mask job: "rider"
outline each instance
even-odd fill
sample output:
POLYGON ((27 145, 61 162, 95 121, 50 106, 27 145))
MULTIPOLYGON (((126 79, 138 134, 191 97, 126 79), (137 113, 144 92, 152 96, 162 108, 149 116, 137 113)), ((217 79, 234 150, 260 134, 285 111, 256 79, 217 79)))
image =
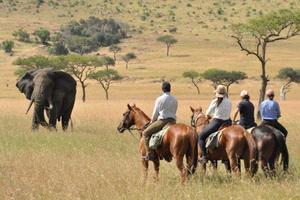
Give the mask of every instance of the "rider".
POLYGON ((205 141, 209 136, 211 134, 219 130, 220 127, 224 124, 231 124, 230 114, 231 110, 231 102, 228 98, 227 92, 225 86, 221 85, 218 85, 216 91, 215 89, 216 97, 211 103, 207 111, 206 110, 206 114, 208 118, 212 118, 211 122, 208 125, 207 124, 199 135, 199 139, 198 142, 201 148, 202 152, 202 156, 199 161, 203 163, 207 163, 207 154, 206 150, 205 141))
POLYGON ((152 134, 156 133, 163 129, 164 125, 176 123, 176 113, 178 105, 177 99, 174 96, 170 95, 171 90, 171 86, 170 83, 165 81, 164 83, 163 81, 162 88, 163 94, 156 99, 154 109, 151 120, 150 124, 143 132, 145 144, 146 149, 148 153, 147 159, 152 161, 156 161, 158 159, 157 155, 154 150, 150 149, 149 146, 149 142, 152 134))
POLYGON ((242 90, 240 94, 241 100, 238 105, 236 110, 234 114, 233 121, 235 121, 237 117, 238 114, 240 114, 240 118, 239 125, 240 125, 246 129, 248 129, 257 125, 255 122, 254 113, 254 106, 250 101, 250 96, 247 90, 242 90))
POLYGON ((261 117, 263 121, 262 120, 262 125, 269 125, 277 129, 282 132, 285 136, 286 137, 288 133, 284 126, 283 126, 278 122, 278 118, 282 117, 281 116, 280 108, 278 103, 277 102, 273 100, 275 95, 274 91, 270 89, 268 91, 267 89, 266 95, 267 99, 261 103, 260 107, 261 117))

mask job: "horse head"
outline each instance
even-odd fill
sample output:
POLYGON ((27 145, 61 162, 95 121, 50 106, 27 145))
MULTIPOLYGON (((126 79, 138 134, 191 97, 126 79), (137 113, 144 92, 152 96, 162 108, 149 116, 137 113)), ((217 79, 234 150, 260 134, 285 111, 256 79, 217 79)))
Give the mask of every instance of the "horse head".
POLYGON ((208 119, 202 111, 202 107, 194 108, 191 106, 190 105, 191 112, 192 110, 191 122, 191 126, 195 128, 199 126, 205 125, 208 123, 209 117, 208 119))
POLYGON ((135 108, 136 108, 135 104, 127 104, 127 111, 123 113, 123 117, 120 123, 117 128, 117 130, 121 133, 122 133, 126 130, 131 129, 129 128, 135 124, 134 117, 135 108))

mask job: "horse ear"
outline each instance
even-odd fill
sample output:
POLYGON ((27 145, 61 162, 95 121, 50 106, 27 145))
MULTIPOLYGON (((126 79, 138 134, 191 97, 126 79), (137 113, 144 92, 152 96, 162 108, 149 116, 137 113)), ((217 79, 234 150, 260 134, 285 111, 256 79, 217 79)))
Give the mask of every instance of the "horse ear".
POLYGON ((202 107, 201 106, 198 108, 201 113, 202 111, 202 107))
POLYGON ((131 110, 132 110, 132 106, 131 108, 130 104, 127 104, 128 109, 131 110))
POLYGON ((191 110, 194 114, 195 109, 191 106, 190 107, 191 110))

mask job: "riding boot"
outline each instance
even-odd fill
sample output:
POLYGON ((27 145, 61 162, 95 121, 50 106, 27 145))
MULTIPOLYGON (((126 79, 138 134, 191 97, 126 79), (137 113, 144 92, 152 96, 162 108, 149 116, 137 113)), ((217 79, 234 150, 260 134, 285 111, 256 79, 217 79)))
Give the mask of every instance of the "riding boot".
POLYGON ((205 145, 205 141, 201 140, 199 140, 199 145, 201 149, 202 153, 202 155, 199 159, 199 162, 205 164, 203 163, 207 163, 207 153, 205 145))
POLYGON ((155 151, 155 150, 150 149, 149 146, 149 140, 145 138, 145 146, 147 153, 146 160, 154 161, 154 162, 158 161, 158 157, 156 152, 155 151))

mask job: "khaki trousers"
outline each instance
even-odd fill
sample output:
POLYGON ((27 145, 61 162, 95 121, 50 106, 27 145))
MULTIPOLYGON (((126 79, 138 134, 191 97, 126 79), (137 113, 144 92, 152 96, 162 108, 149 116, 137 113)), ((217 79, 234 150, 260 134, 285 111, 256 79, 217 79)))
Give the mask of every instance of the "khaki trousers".
POLYGON ((168 124, 172 124, 176 123, 176 120, 171 118, 167 118, 169 119, 164 119, 158 120, 149 125, 143 132, 144 139, 146 148, 149 153, 149 142, 151 138, 152 134, 156 133, 163 129, 163 127, 167 125, 168 124))

